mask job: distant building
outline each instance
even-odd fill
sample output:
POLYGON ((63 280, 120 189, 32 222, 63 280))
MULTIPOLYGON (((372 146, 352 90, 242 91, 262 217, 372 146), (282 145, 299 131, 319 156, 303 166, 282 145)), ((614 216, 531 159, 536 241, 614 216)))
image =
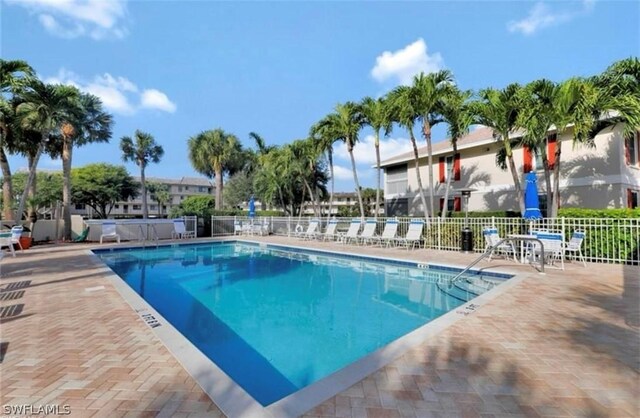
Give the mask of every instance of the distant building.
MULTIPOLYGON (((213 195, 215 187, 207 178, 183 177, 179 179, 170 179, 164 178, 146 177, 146 184, 155 183, 163 184, 167 186, 169 194, 169 201, 160 208, 159 203, 151 198, 150 192, 147 198, 148 210, 149 217, 157 217, 161 216, 166 217, 173 206, 177 206, 187 197, 199 195, 213 195)), ((131 216, 133 217, 142 215, 142 196, 140 195, 134 199, 117 202, 111 210, 110 217, 131 216)), ((83 204, 74 204, 71 210, 72 214, 76 214, 88 217, 92 217, 92 208, 83 204)), ((140 177, 133 176, 134 180, 140 182, 140 177)))
MULTIPOLYGON (((557 141, 562 141, 560 192, 560 207, 600 208, 638 208, 638 196, 640 192, 640 144, 637 131, 632 137, 623 138, 621 125, 601 131, 593 140, 593 146, 579 145, 573 146, 571 133, 566 133, 559 138, 551 131, 547 139, 547 154, 552 165, 557 141)), ((496 155, 500 145, 493 137, 493 130, 482 126, 458 140, 458 154, 453 155, 450 141, 446 140, 433 145, 433 176, 437 211, 445 207, 444 196, 447 175, 453 165, 452 189, 472 188, 476 190, 470 195, 469 210, 474 211, 519 210, 511 173, 498 167, 496 163, 496 155)), ((383 160, 381 165, 385 172, 385 206, 387 215, 422 215, 424 211, 418 191, 413 151, 383 160)), ((541 158, 526 147, 519 147, 514 150, 514 161, 524 188, 524 174, 532 170, 538 174, 538 187, 542 211, 546 210, 546 197, 544 175, 541 158)), ((418 149, 419 157, 419 168, 428 204, 428 168, 426 146, 418 149)), ((454 191, 445 204, 448 209, 454 211, 463 210, 459 195, 454 191)))

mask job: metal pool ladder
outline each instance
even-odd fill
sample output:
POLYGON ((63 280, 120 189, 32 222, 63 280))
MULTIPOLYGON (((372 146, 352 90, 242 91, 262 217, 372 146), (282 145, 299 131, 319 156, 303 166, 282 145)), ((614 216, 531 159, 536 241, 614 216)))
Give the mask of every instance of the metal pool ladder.
POLYGON ((541 256, 540 259, 540 273, 544 275, 544 244, 537 238, 514 237, 516 238, 504 238, 499 241, 494 245, 487 248, 484 253, 483 253, 452 279, 451 279, 450 283, 453 284, 458 280, 468 271, 474 266, 487 256, 491 255, 493 251, 501 245, 506 242, 513 241, 528 241, 535 242, 539 243, 541 256))

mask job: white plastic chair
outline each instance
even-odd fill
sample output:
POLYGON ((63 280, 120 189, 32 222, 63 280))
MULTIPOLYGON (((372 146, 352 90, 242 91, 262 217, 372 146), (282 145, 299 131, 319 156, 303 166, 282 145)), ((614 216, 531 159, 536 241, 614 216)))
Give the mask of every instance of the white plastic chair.
POLYGON ((13 257, 16 257, 15 252, 12 240, 12 236, 7 232, 0 234, 0 248, 7 246, 12 254, 13 257))
POLYGON ((370 219, 365 222, 364 228, 358 238, 363 245, 368 242, 374 239, 376 229, 377 225, 377 220, 370 219))
POLYGON ((358 218, 354 218, 351 222, 348 231, 340 236, 340 241, 345 244, 352 240, 354 240, 357 244, 358 237, 358 233, 360 229, 362 221, 358 218))
POLYGON ((174 231, 172 233, 172 239, 177 239, 175 238, 182 239, 191 238, 195 238, 195 231, 187 231, 184 219, 178 218, 173 220, 174 231))
POLYGON ((586 236, 586 232, 582 231, 574 231, 570 240, 565 246, 564 250, 566 256, 566 253, 572 253, 578 256, 586 268, 586 260, 582 253, 581 248, 583 240, 586 236))
POLYGON ((103 238, 112 239, 116 239, 118 244, 119 242, 120 244, 120 236, 117 234, 116 229, 116 223, 112 221, 106 221, 102 223, 102 233, 100 237, 100 244, 104 243, 103 242, 103 238))
POLYGON ((23 226, 13 226, 11 230, 11 243, 13 244, 17 244, 21 251, 24 251, 20 241, 20 238, 23 232, 23 226))
POLYGON ((234 235, 240 235, 243 233, 243 229, 242 222, 239 220, 234 220, 234 235))
POLYGON ((400 237, 395 239, 395 242, 399 244, 404 244, 408 251, 410 246, 413 250, 417 244, 421 241, 422 237, 422 233, 424 225, 424 220, 420 219, 411 219, 407 232, 405 237, 400 237))
POLYGON ((317 234, 318 238, 322 237, 323 240, 332 239, 339 236, 336 231, 337 230, 338 222, 336 219, 330 219, 327 225, 327 227, 324 233, 321 233, 317 234))
POLYGON ((540 254, 540 247, 537 243, 533 242, 533 255, 540 257, 540 256, 544 257, 547 264, 551 266, 554 266, 556 260, 560 260, 561 265, 560 269, 564 270, 564 258, 565 246, 562 233, 556 233, 548 232, 544 233, 538 232, 535 236, 542 242, 544 254, 540 254))
POLYGON ((485 239, 485 251, 490 247, 494 247, 494 251, 490 254, 488 260, 491 261, 492 256, 496 253, 502 253, 507 257, 510 253, 516 262, 516 252, 514 247, 512 243, 508 242, 497 245, 502 238, 499 235, 497 228, 491 227, 485 227, 483 230, 483 235, 485 239))

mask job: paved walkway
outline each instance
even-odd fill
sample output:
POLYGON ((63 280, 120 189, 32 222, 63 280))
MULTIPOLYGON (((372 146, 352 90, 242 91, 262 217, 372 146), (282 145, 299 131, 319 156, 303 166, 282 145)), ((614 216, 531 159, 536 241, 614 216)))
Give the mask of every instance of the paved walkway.
MULTIPOLYGON (((518 267, 528 278, 453 326, 340 394, 328 400, 307 413, 307 417, 507 417, 536 416, 640 417, 640 268, 592 264, 586 269, 574 263, 563 273, 551 272, 541 277, 529 267, 518 267)), ((104 278, 108 271, 83 253, 90 244, 35 248, 1 260, 0 301, 1 322, 0 407, 10 404, 70 404, 73 416, 221 416, 220 412, 151 331, 104 278)), ((259 238, 280 243, 292 243, 432 262, 466 264, 474 257, 451 252, 366 249, 327 243, 309 243, 277 237, 259 238)), ((514 268, 513 263, 497 260, 480 266, 514 268)))

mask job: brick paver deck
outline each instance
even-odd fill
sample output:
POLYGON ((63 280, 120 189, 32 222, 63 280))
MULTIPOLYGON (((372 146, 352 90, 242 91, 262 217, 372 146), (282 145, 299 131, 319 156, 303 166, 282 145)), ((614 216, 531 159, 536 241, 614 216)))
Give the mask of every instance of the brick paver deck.
MULTIPOLYGON (((544 276, 532 273, 530 267, 516 267, 527 274, 528 278, 441 333, 345 391, 307 412, 306 417, 504 417, 537 416, 640 417, 640 270, 637 266, 591 265, 586 269, 574 263, 564 273, 550 272, 544 276)), ((109 272, 83 253, 91 244, 34 248, 2 260, 0 284, 0 338, 2 358, 0 365, 0 407, 23 404, 39 405, 52 404, 69 405, 73 416, 222 416, 221 412, 104 277, 109 272)), ((324 243, 308 243, 269 236, 271 242, 292 243, 434 262, 464 264, 474 258, 452 252, 385 250, 324 243)), ((512 263, 497 260, 489 265, 514 267, 512 263)))

